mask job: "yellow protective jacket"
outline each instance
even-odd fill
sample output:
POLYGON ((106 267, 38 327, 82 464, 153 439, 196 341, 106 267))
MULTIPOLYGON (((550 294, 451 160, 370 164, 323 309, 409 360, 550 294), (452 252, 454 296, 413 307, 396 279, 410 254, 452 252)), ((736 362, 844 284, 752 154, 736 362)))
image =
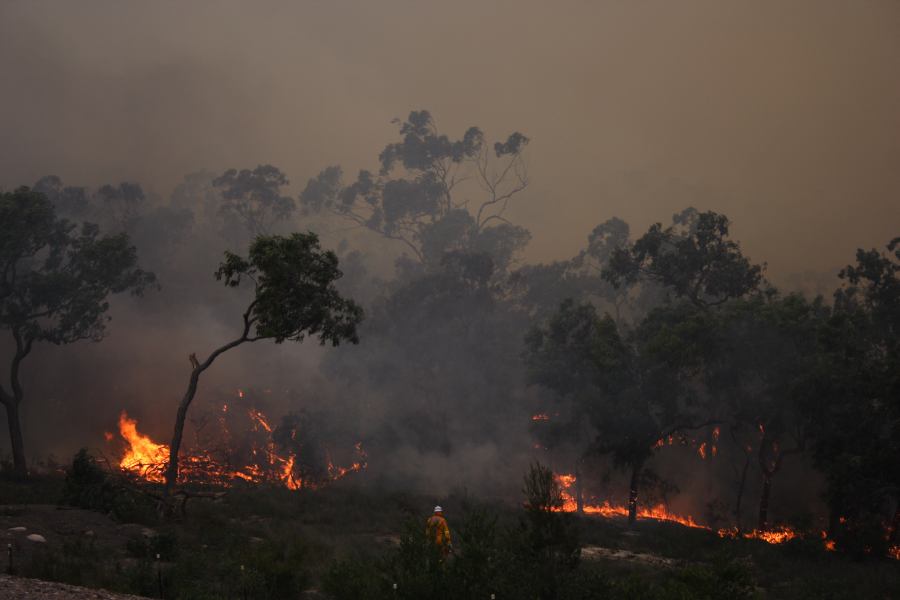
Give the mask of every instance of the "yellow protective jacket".
POLYGON ((446 519, 442 516, 438 514, 433 514, 428 520, 426 526, 426 533, 431 540, 436 544, 443 549, 448 548, 451 543, 450 531, 446 519))

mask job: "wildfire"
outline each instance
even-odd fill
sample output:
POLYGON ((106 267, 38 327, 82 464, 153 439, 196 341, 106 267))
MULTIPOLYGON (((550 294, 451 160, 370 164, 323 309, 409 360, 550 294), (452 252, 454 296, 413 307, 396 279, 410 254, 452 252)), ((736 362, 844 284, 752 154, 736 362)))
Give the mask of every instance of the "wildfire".
MULTIPOLYGON (((355 446, 356 461, 347 467, 335 465, 329 455, 325 475, 306 481, 298 475, 298 457, 293 453, 280 454, 271 436, 273 430, 266 416, 259 409, 252 408, 247 411, 247 416, 251 423, 251 431, 265 433, 267 438, 263 448, 254 443, 250 451, 254 461, 247 464, 236 466, 224 463, 204 448, 187 450, 181 457, 180 479, 191 480, 227 486, 238 480, 253 483, 271 482, 279 483, 292 490, 315 487, 365 469, 367 457, 360 441, 355 446)), ((169 457, 169 446, 152 441, 150 437, 139 432, 136 420, 131 418, 123 411, 119 419, 119 433, 127 445, 119 464, 122 470, 148 482, 160 483, 164 481, 164 473, 169 457)), ((223 432, 229 433, 222 422, 223 432)), ((291 439, 295 438, 296 432, 291 432, 291 439)), ((111 434, 106 441, 113 440, 111 434)), ((223 413, 228 410, 223 405, 223 413)))
MULTIPOLYGON (((781 544, 801 536, 797 531, 791 528, 784 526, 763 531, 759 530, 754 530, 742 533, 740 536, 746 539, 757 539, 772 544, 781 544)), ((738 528, 731 528, 729 529, 718 529, 717 534, 723 538, 735 538, 739 536, 738 528)), ((824 543, 827 549, 829 545, 826 533, 822 532, 824 543)), ((834 543, 830 542, 833 548, 834 543)))
POLYGON ((126 412, 122 411, 119 420, 119 430, 122 437, 129 445, 119 464, 121 468, 138 476, 148 481, 157 482, 163 482, 163 472, 169 456, 169 449, 167 445, 154 443, 148 436, 140 434, 137 430, 137 421, 128 417, 126 412))
MULTIPOLYGON (((650 507, 638 508, 637 517, 643 519, 652 519, 660 521, 674 522, 687 527, 712 531, 711 527, 698 523, 691 515, 681 515, 671 512, 663 503, 650 507)), ((779 527, 764 531, 754 530, 739 535, 745 539, 756 539, 771 544, 781 544, 796 538, 800 537, 800 533, 790 527, 779 527)), ((601 503, 586 503, 583 507, 584 513, 608 518, 628 516, 628 507, 624 505, 611 504, 608 500, 601 503)), ((554 475, 560 487, 563 504, 560 510, 564 512, 576 512, 578 503, 570 491, 576 480, 576 476, 569 474, 554 475)), ((724 538, 735 538, 739 536, 737 528, 720 529, 715 533, 724 538)), ((834 550, 835 546, 834 541, 827 539, 827 534, 822 531, 823 545, 828 550, 834 550)), ((896 546, 890 551, 900 556, 900 546, 896 546)))
MULTIPOLYGON (((709 529, 695 522, 691 516, 681 516, 668 511, 664 504, 659 504, 653 507, 637 509, 637 517, 642 518, 673 522, 692 528, 709 529)), ((601 503, 586 503, 583 507, 584 513, 602 516, 607 518, 628 516, 628 508, 624 505, 613 505, 608 500, 601 503)), ((563 503, 561 510, 565 512, 575 512, 577 508, 577 502, 570 491, 577 478, 571 474, 559 474, 555 476, 560 486, 563 503)))
POLYGON ((532 415, 531 420, 534 421, 547 421, 550 419, 549 415, 548 415, 544 413, 538 413, 540 414, 536 414, 532 415))

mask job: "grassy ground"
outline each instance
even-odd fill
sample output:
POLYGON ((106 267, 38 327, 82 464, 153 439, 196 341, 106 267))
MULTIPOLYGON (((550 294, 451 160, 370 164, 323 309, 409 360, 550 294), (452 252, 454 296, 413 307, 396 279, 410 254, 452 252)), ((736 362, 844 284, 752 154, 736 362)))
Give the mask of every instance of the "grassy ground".
MULTIPOLYGON (((251 487, 231 489, 220 499, 191 499, 184 518, 160 520, 151 499, 140 495, 122 499, 124 493, 114 487, 97 500, 103 510, 59 509, 54 506, 71 497, 61 476, 47 476, 23 484, 0 480, 0 533, 13 547, 16 574, 155 597, 178 598, 283 598, 322 597, 323 581, 352 577, 368 578, 380 585, 395 567, 385 567, 391 556, 398 560, 398 543, 407 523, 422 523, 435 499, 379 490, 354 488, 349 481, 321 491, 293 492, 278 488, 251 487), (47 543, 28 542, 25 533, 40 533, 47 543), (12 527, 26 527, 26 532, 9 532, 12 527)), ((887 560, 858 560, 822 550, 821 542, 797 540, 777 547, 760 541, 720 539, 715 533, 646 520, 629 529, 623 521, 589 517, 571 520, 581 546, 588 548, 564 585, 601 591, 569 597, 676 598, 758 597, 763 598, 900 598, 900 562, 887 560)), ((461 496, 440 498, 453 529, 459 533, 474 512, 496 518, 496 530, 515 532, 522 522, 522 509, 510 503, 484 502, 461 496)))

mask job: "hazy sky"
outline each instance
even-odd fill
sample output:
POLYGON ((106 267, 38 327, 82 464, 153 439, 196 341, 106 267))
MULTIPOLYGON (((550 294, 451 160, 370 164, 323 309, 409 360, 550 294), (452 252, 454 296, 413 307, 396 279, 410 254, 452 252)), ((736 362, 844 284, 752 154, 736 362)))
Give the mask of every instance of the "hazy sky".
POLYGON ((534 238, 526 256, 531 261, 572 256, 594 224, 616 214, 641 229, 689 204, 726 213, 736 222, 735 233, 754 260, 767 260, 774 275, 807 269, 824 269, 849 262, 855 247, 881 245, 900 233, 900 0, 523 2, 405 2, 380 0, 352 2, 0 2, 0 185, 10 188, 51 172, 80 185, 133 179, 164 195, 185 172, 272 163, 287 172, 297 190, 322 167, 339 162, 350 171, 374 166, 378 151, 394 134, 391 118, 405 116, 410 109, 429 108, 445 132, 459 136, 472 123, 497 138, 519 129, 534 139, 528 150, 532 187, 509 216, 532 230, 534 238))

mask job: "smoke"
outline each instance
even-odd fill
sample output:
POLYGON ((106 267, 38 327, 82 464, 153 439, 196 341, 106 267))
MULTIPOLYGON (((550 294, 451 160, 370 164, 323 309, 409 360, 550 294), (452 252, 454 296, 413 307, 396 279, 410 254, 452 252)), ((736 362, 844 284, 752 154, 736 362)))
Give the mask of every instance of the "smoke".
MULTIPOLYGON (((188 353, 204 354, 235 336, 247 297, 212 280, 223 250, 245 251, 247 240, 204 212, 201 192, 176 193, 185 174, 274 164, 287 174, 294 197, 321 168, 340 163, 347 174, 377 166, 377 152, 397 134, 391 119, 423 107, 433 112, 440 130, 458 138, 472 124, 498 138, 518 129, 533 139, 527 154, 531 185, 506 216, 532 233, 522 264, 572 258, 595 225, 618 215, 637 232, 689 205, 725 213, 734 221, 733 235, 774 281, 812 292, 829 291, 835 272, 858 248, 877 246, 894 236, 900 219, 900 78, 900 5, 889 0, 857 6, 835 0, 785 3, 607 3, 465 2, 450 6, 403 2, 285 3, 194 2, 189 4, 9 3, 0 6, 0 66, 6 89, 0 114, 0 188, 11 189, 54 173, 70 186, 138 181, 148 194, 143 228, 132 229, 144 266, 159 273, 164 290, 143 299, 115 298, 109 337, 100 344, 38 348, 26 364, 25 434, 31 456, 69 456, 79 445, 99 444, 124 408, 156 439, 165 441, 189 372, 188 353), (195 222, 179 235, 157 208, 190 209, 195 222)), ((360 298, 370 314, 360 346, 331 351, 314 344, 256 344, 225 354, 203 378, 197 410, 240 388, 271 388, 275 415, 315 405, 349 420, 381 459, 372 478, 443 493, 460 486, 517 486, 520 472, 531 458, 527 416, 541 401, 524 383, 518 343, 530 323, 515 316, 485 323, 420 314, 419 324, 433 318, 435 328, 404 333, 434 338, 435 352, 423 358, 427 338, 404 348, 384 325, 404 322, 380 303, 401 249, 386 241, 344 229, 340 223, 297 217, 285 229, 317 229, 328 247, 341 248, 345 291, 360 298), (447 344, 461 322, 484 343, 447 344), (428 413, 427 423, 406 417, 428 413)))

